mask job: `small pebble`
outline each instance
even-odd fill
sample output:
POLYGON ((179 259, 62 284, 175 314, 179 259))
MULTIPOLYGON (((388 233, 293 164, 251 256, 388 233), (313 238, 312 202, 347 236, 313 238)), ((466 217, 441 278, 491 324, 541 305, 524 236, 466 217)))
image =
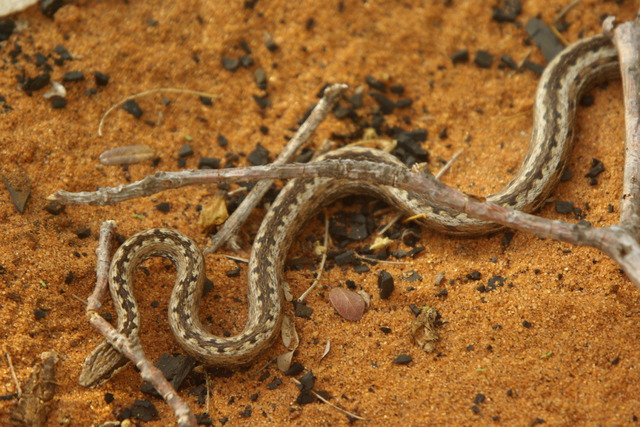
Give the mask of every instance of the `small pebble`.
POLYGON ((159 203, 155 206, 157 210, 161 212, 166 213, 170 212, 171 208, 171 204, 168 202, 163 202, 159 203))
POLYGON ((226 137, 219 133, 217 137, 217 140, 220 147, 225 147, 228 145, 228 141, 226 137))
POLYGON ((224 68, 229 71, 235 72, 239 67, 240 66, 240 62, 238 59, 234 58, 226 57, 222 57, 222 62, 223 68, 224 68))
POLYGON ((63 82, 71 82, 84 81, 85 79, 84 73, 81 71, 71 71, 66 73, 65 73, 62 79, 63 82))
POLYGON ((513 58, 509 55, 505 54, 506 55, 502 55, 500 59, 502 63, 508 67, 513 70, 517 70, 518 69, 518 65, 513 58))
POLYGON ((22 89, 26 92, 31 92, 39 90, 45 87, 49 84, 50 80, 50 74, 44 73, 32 78, 28 78, 22 85, 22 89))
POLYGON ((258 144, 257 144, 256 148, 248 155, 247 159, 252 166, 259 166, 264 165, 269 163, 269 151, 265 148, 258 144))
POLYGON ((604 172, 605 168, 603 163, 597 159, 593 158, 595 159, 592 159, 592 167, 584 177, 593 178, 597 177, 600 173, 604 172))
POLYGON ((481 280, 481 274, 479 271, 475 270, 470 273, 466 275, 467 279, 476 281, 481 280))
POLYGON ((220 159, 216 158, 204 157, 200 159, 198 165, 198 169, 219 169, 220 163, 220 159))
POLYGON ((412 360, 412 356, 408 355, 400 354, 402 355, 398 355, 392 362, 393 364, 404 365, 405 365, 411 362, 412 360))
POLYGON ((59 202, 54 200, 54 201, 49 202, 44 208, 47 212, 53 215, 58 215, 63 212, 65 211, 65 205, 64 205, 59 202))
POLYGON ((385 83, 381 81, 370 75, 365 76, 365 80, 370 87, 377 90, 382 92, 386 92, 387 88, 385 83))
POLYGON ((192 156, 194 153, 193 149, 189 143, 185 143, 179 150, 178 153, 178 157, 184 159, 184 158, 192 156))
POLYGON ((137 119, 138 119, 143 115, 143 111, 142 110, 134 99, 129 99, 124 103, 122 108, 137 119))
POLYGON ((313 309, 309 307, 306 304, 295 301, 294 300, 294 304, 295 310, 294 309, 295 316, 309 319, 313 313, 313 309))
POLYGON ((200 96, 199 98, 201 103, 206 106, 211 106, 213 105, 213 101, 211 97, 204 96, 200 96))
POLYGON ((39 2, 41 11, 43 15, 47 16, 48 18, 52 18, 57 11, 63 6, 63 0, 40 0, 39 2))
POLYGON ((269 35, 268 39, 265 43, 265 47, 271 52, 273 52, 277 51, 279 47, 277 43, 272 39, 270 35, 269 35))
POLYGON ((252 57, 245 55, 239 57, 240 64, 244 67, 247 68, 251 67, 254 63, 254 61, 252 57))
POLYGON ((96 85, 101 86, 106 86, 108 83, 110 78, 109 74, 107 74, 97 71, 93 73, 96 84, 96 85))
POLYGON ((343 253, 339 255, 338 255, 334 258, 334 262, 339 266, 351 264, 355 259, 355 253, 352 251, 347 251, 343 253))
POLYGON ((399 100, 395 103, 395 107, 400 109, 409 107, 413 104, 413 100, 409 98, 404 98, 399 100))
POLYGON ((73 60, 73 58, 69 51, 62 45, 55 45, 54 50, 60 57, 63 61, 69 61, 73 60))
POLYGON ((83 239, 90 237, 91 233, 91 231, 89 228, 83 227, 84 228, 77 229, 75 232, 78 238, 83 239))
POLYGON ((395 94, 400 95, 400 96, 404 94, 405 89, 404 86, 400 85, 394 85, 390 87, 390 91, 395 94))
POLYGON ((573 202, 565 201, 556 201, 555 204, 555 208, 557 213, 563 214, 567 214, 573 212, 574 205, 573 202))
POLYGON ((396 106, 396 103, 392 101, 384 95, 376 92, 369 92, 369 95, 374 98, 380 109, 380 112, 385 115, 391 114, 394 110, 396 106))
POLYGON ((265 109, 270 106, 271 106, 271 100, 268 99, 268 95, 259 96, 257 95, 253 95, 253 98, 256 103, 261 109, 265 109))
POLYGON ((8 40, 15 28, 15 24, 12 20, 8 19, 0 19, 0 42, 8 40))
POLYGON ((52 108, 56 109, 60 109, 65 108, 67 104, 67 100, 64 98, 57 96, 53 96, 50 100, 52 108))
POLYGON ((262 90, 266 90, 267 86, 267 76, 265 71, 261 68, 257 68, 254 72, 254 80, 256 84, 257 87, 262 90))
POLYGON ((394 284, 394 280, 393 276, 389 273, 385 271, 381 271, 378 277, 378 286, 380 290, 380 299, 388 299, 392 293, 395 288, 394 284))
POLYGON ((454 65, 460 63, 465 63, 469 61, 469 53, 467 49, 460 49, 455 52, 450 56, 451 60, 454 65))
POLYGON ((493 55, 486 51, 482 50, 478 50, 476 53, 475 60, 474 58, 474 63, 481 68, 485 68, 487 69, 491 67, 493 60, 493 55))

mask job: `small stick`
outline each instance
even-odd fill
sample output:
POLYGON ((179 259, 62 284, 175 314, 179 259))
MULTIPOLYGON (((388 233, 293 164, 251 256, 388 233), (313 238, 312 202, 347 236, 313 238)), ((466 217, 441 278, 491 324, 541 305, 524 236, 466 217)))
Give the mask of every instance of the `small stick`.
MULTIPOLYGON (((318 393, 313 390, 309 390, 314 396, 324 403, 325 403, 339 411, 344 413, 349 416, 355 418, 359 420, 365 420, 367 419, 356 414, 350 412, 331 403, 327 400, 324 398, 318 393)), ((290 379, 296 384, 298 385, 302 385, 301 384, 297 379, 293 378, 290 379)))
POLYGON ((325 210, 325 227, 324 240, 323 244, 325 249, 322 255, 321 261, 316 277, 311 286, 298 298, 298 302, 303 302, 307 295, 317 286, 324 270, 325 263, 327 258, 327 254, 329 241, 329 223, 328 214, 325 210))
POLYGON ((127 97, 118 102, 110 107, 103 115, 99 123, 98 130, 98 136, 103 136, 102 130, 103 124, 107 117, 112 111, 121 106, 129 100, 135 99, 149 95, 159 93, 171 93, 188 94, 213 98, 215 98, 218 96, 205 92, 197 91, 188 89, 170 88, 158 88, 141 92, 127 97))
POLYGON ((234 256, 225 254, 224 256, 229 259, 235 261, 239 262, 246 263, 248 264, 249 260, 244 258, 234 256))
POLYGON ((556 16, 553 21, 553 26, 551 27, 556 27, 559 23, 569 11, 575 7, 580 1, 581 0, 573 0, 572 2, 568 4, 560 10, 556 16))
POLYGON ((362 255, 356 253, 355 256, 356 258, 371 262, 378 263, 388 264, 399 265, 404 265, 409 264, 406 262, 399 261, 395 261, 381 260, 376 258, 372 258, 362 255))
MULTIPOLYGON (((301 146, 305 144, 319 125, 324 120, 342 92, 348 87, 344 84, 333 84, 325 89, 323 96, 313 110, 309 116, 299 128, 292 139, 288 142, 273 164, 278 165, 287 163, 301 146)), ((237 230, 243 225, 251 212, 259 202, 270 187, 273 181, 270 180, 257 183, 232 215, 226 220, 224 224, 212 239, 211 244, 202 252, 206 255, 214 252, 221 246, 237 234, 237 230)), ((231 248, 238 251, 239 247, 231 248)))
POLYGON ((17 393, 17 397, 20 398, 22 394, 22 390, 16 374, 13 366, 11 357, 8 351, 7 352, 5 348, 5 356, 7 359, 11 374, 16 386, 17 393))
POLYGON ((625 106, 625 162, 622 197, 620 207, 620 225, 629 230, 636 238, 640 239, 640 112, 639 106, 640 102, 640 74, 638 68, 640 57, 638 42, 640 35, 640 18, 636 17, 635 21, 624 23, 618 26, 612 33, 615 17, 608 17, 603 24, 603 32, 611 37, 618 51, 621 72, 625 106))

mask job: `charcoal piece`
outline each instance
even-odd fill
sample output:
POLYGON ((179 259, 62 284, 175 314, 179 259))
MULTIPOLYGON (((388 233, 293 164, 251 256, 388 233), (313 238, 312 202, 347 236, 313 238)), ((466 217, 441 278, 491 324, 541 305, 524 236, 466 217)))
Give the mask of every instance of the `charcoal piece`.
POLYGON ((142 110, 134 99, 129 99, 124 103, 122 108, 127 112, 132 115, 137 119, 141 119, 140 118, 143 114, 143 110, 142 110))

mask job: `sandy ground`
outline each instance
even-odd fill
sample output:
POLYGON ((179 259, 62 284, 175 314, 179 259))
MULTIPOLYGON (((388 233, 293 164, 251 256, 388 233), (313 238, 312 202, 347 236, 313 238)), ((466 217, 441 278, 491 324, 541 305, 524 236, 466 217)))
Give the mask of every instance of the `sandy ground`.
MULTIPOLYGON (((14 16, 29 23, 1 47, 0 92, 10 107, 0 114, 0 164, 5 177, 29 179, 32 194, 23 214, 18 213, 4 187, 0 193, 1 248, 0 253, 0 341, 2 345, 0 396, 16 392, 4 353, 10 353, 18 379, 24 381, 43 350, 59 352, 56 401, 48 425, 86 425, 116 420, 118 412, 143 396, 138 374, 129 366, 100 388, 87 390, 77 384, 81 361, 101 339, 84 318, 84 305, 71 296, 87 297, 93 287, 97 233, 102 220, 115 219, 123 236, 159 226, 179 229, 204 247, 208 241, 198 226, 196 205, 206 203, 215 192, 215 185, 176 190, 110 207, 69 207, 57 217, 45 211, 46 196, 58 189, 80 191, 137 180, 157 170, 178 170, 177 153, 188 137, 195 152, 186 165, 195 168, 199 158, 252 152, 258 142, 276 154, 326 82, 345 82, 356 88, 371 74, 391 85, 402 84, 413 105, 385 117, 388 125, 429 131, 426 143, 434 170, 461 148, 464 152, 444 179, 450 185, 475 194, 488 194, 506 183, 524 155, 530 131, 531 109, 538 77, 531 71, 516 72, 498 67, 500 54, 545 63, 536 47, 528 45, 523 27, 491 21, 493 1, 259 1, 250 9, 241 2, 203 1, 79 1, 62 8, 51 21, 34 8, 14 16), (66 72, 82 70, 87 80, 67 83, 67 108, 54 110, 39 90, 28 96, 17 83, 16 75, 37 76, 36 52, 50 57, 52 80, 60 81, 66 72), (159 94, 138 101, 145 114, 140 121, 120 109, 106 120, 104 137, 97 137, 98 120, 109 106, 134 92, 161 87, 187 88, 215 93, 214 106, 206 106, 190 95, 166 95, 172 102, 165 107, 159 94), (127 168, 100 165, 97 156, 108 148, 135 143, 152 146, 161 160, 157 166, 147 162, 127 168), (480 69, 471 62, 453 66, 449 55, 461 48, 489 51, 496 56, 491 69, 480 69), (255 65, 232 72, 223 69, 220 58, 243 56, 242 39, 250 46, 255 65), (262 111, 251 95, 263 95, 252 79, 257 66, 267 71, 270 106, 262 111), (55 45, 63 45, 75 59, 56 66, 55 45), (94 70, 110 74, 109 85, 95 89, 94 70), (280 48, 273 53, 264 46, 264 32, 269 32, 280 48), (75 232, 84 227, 91 229, 91 237, 80 239, 75 232), (171 202, 171 212, 162 214, 154 205, 171 202), (218 133, 230 140, 226 148, 217 143, 218 133), (114 401, 105 403, 105 393, 113 393, 114 401), (11 56, 17 42, 23 52, 11 56), (446 126, 448 139, 437 137, 446 126), (47 313, 37 321, 35 310, 47 313)), ((316 375, 316 388, 333 396, 332 402, 377 424, 483 424, 528 425, 543 421, 551 425, 631 425, 640 415, 639 383, 640 293, 611 260, 596 250, 579 248, 517 232, 508 246, 503 246, 504 233, 473 239, 458 239, 423 230, 418 244, 427 248, 404 264, 379 264, 363 275, 337 266, 324 273, 321 290, 309 296, 312 318, 295 321, 302 342, 295 359, 316 375), (373 296, 371 308, 358 323, 341 320, 329 303, 327 289, 352 280, 373 296), (443 319, 436 351, 428 355, 409 341, 410 305, 436 307, 443 319), (378 298, 377 275, 383 269, 396 277, 396 289, 388 301, 378 298), (482 294, 476 287, 499 275, 510 285, 482 294), (435 276, 443 271, 448 297, 436 297, 435 276), (405 282, 400 275, 415 269, 422 281, 405 282), (409 365, 391 364, 400 353, 413 356, 409 365), (473 270, 482 273, 481 282, 466 279, 473 270), (320 362, 327 341, 331 342, 331 352, 320 362)), ((604 89, 594 89, 595 104, 578 112, 577 143, 569 162, 574 179, 559 185, 553 198, 574 202, 595 227, 617 223, 623 160, 623 113, 620 82, 613 82, 604 89), (606 169, 593 187, 584 176, 594 157, 602 161, 606 169)), ((185 390, 181 393, 197 415, 207 411, 216 425, 226 418, 230 424, 275 422, 308 425, 347 424, 347 416, 322 403, 298 406, 296 386, 273 366, 266 381, 256 371, 284 348, 278 343, 251 366, 228 377, 210 377, 210 404, 201 406, 185 390), (266 385, 278 376, 283 384, 272 391, 266 385)), ((155 259, 137 282, 143 319, 143 344, 150 357, 180 350, 170 334, 165 312, 174 275, 162 267, 168 262, 155 259)), ((208 257, 208 275, 215 289, 204 301, 203 318, 213 318, 212 330, 238 332, 246 319, 245 278, 225 275, 237 264, 221 256, 224 251, 208 257)), ((624 21, 635 14, 635 2, 584 0, 567 15, 569 41, 599 32, 601 15, 613 13, 624 21)), ((549 24, 566 1, 524 1, 520 22, 539 16, 549 24)), ((313 219, 290 252, 290 257, 314 257, 309 237, 322 237, 322 221, 313 219)), ((350 133, 356 126, 331 116, 311 139, 314 147, 333 133, 350 133)), ((286 272, 294 294, 301 294, 313 279, 312 269, 286 272)), ((152 426, 175 422, 163 401, 151 399, 160 414, 152 426)), ((575 221, 572 215, 557 214, 551 202, 539 212, 543 217, 575 221)), ((6 424, 14 399, 0 401, 0 423, 6 424)), ((245 237, 254 232, 265 210, 258 210, 245 228, 245 237)), ((390 249, 411 249, 397 240, 390 249)), ((365 247, 370 240, 350 245, 351 250, 365 247)), ((365 95, 365 106, 376 105, 365 95)), ((242 155, 237 165, 248 164, 242 155)))

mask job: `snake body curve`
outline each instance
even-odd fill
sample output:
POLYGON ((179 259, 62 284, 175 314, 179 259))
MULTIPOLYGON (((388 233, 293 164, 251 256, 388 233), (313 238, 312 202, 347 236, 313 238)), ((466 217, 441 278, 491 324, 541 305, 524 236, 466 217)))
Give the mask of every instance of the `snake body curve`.
MULTIPOLYGON (((423 214, 422 225, 453 235, 475 235, 496 231, 499 225, 475 219, 446 207, 437 201, 393 188, 362 182, 316 178, 293 180, 284 187, 266 215, 255 239, 248 269, 248 320, 243 331, 232 337, 215 336, 208 332, 199 319, 199 307, 204 277, 204 259, 196 244, 182 233, 167 229, 152 229, 134 235, 119 248, 113 258, 109 275, 110 289, 117 313, 119 332, 129 337, 134 346, 140 346, 139 335, 140 322, 132 284, 135 270, 142 261, 153 256, 162 256, 173 260, 177 267, 177 279, 169 303, 169 320, 173 334, 184 350, 205 364, 219 366, 234 366, 248 363, 269 346, 279 331, 282 320, 282 283, 285 258, 293 239, 305 222, 323 205, 350 194, 369 194, 380 198, 409 215, 423 214)), ((618 76, 617 52, 605 36, 595 36, 575 43, 560 53, 545 69, 536 92, 532 133, 527 154, 511 181, 502 189, 487 197, 488 201, 523 211, 534 211, 542 205, 557 183, 571 152, 576 104, 585 90, 600 82, 618 76)), ((128 361, 107 342, 103 340, 85 361, 80 378, 81 385, 92 387, 101 384, 128 361)), ((316 160, 346 158, 402 165, 400 161, 389 154, 375 149, 349 146, 321 156, 316 160)))

